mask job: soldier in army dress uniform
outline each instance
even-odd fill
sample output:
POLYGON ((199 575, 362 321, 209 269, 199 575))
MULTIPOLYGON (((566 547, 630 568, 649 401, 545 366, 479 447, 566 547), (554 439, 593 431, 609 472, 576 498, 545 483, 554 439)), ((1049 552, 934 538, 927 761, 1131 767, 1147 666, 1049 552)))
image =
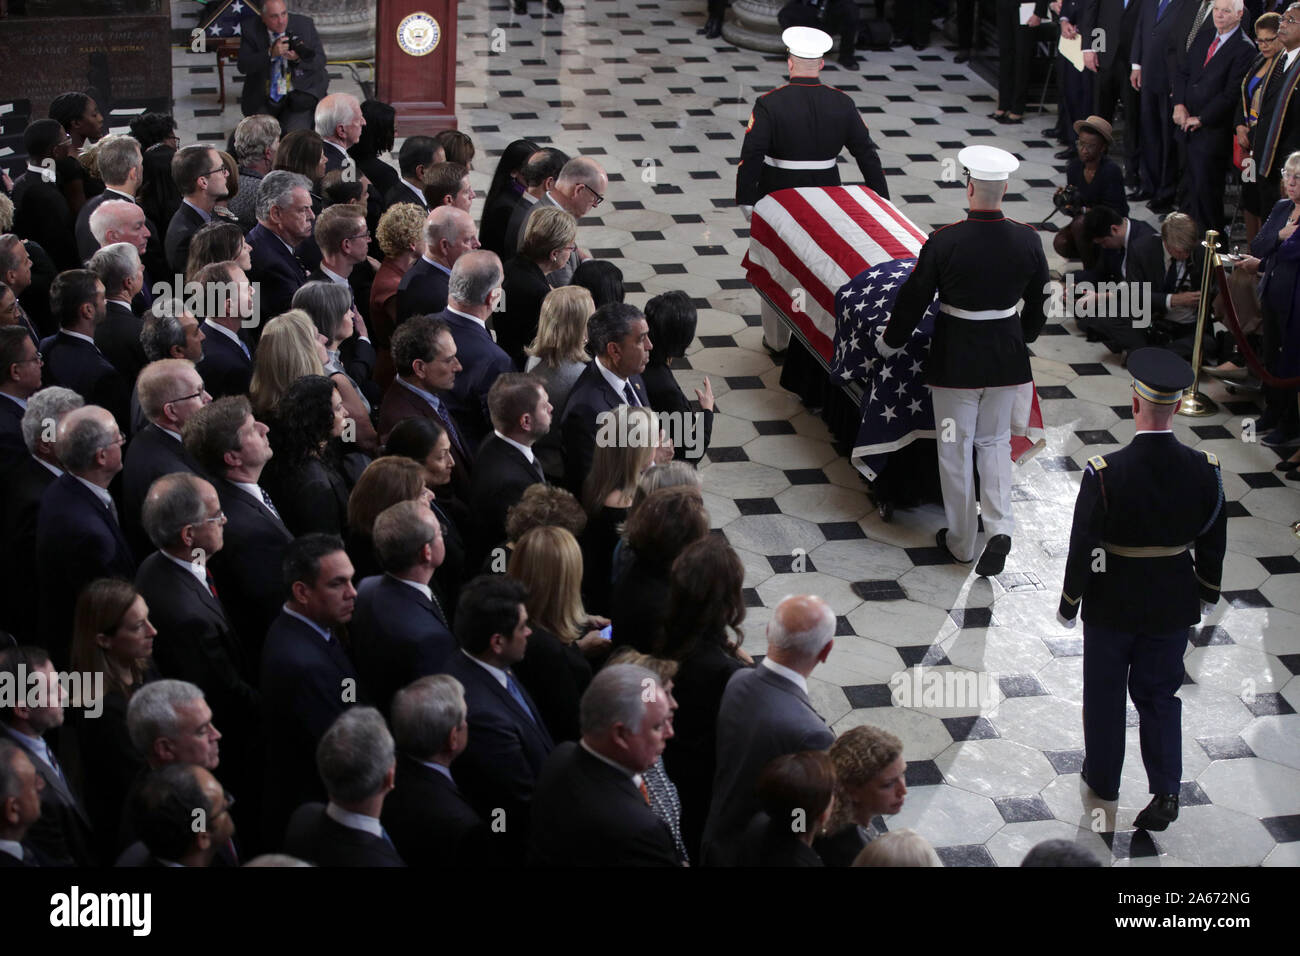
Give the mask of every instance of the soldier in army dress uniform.
POLYGON ((1213 454, 1185 447, 1173 434, 1170 422, 1194 376, 1189 363, 1173 353, 1157 347, 1132 351, 1127 367, 1133 377, 1135 436, 1127 448, 1088 460, 1077 499, 1058 620, 1071 627, 1082 610, 1084 639, 1083 715, 1085 743, 1084 780, 1102 800, 1118 800, 1125 745, 1125 696, 1131 696, 1139 716, 1141 751, 1153 799, 1135 820, 1136 828, 1161 831, 1177 818, 1181 772, 1181 702, 1176 695, 1184 679, 1183 659, 1192 626, 1218 602, 1226 539, 1226 516, 1219 463, 1213 454))

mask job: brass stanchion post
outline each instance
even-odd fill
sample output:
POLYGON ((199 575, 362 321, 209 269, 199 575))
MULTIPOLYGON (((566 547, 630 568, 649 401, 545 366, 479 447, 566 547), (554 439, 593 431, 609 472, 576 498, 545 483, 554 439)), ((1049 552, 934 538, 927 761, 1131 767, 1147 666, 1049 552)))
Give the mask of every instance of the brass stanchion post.
POLYGON ((1202 244, 1206 251, 1203 271, 1192 361, 1194 376, 1193 383, 1183 396, 1178 414, 1189 417, 1204 417, 1214 414, 1218 409, 1217 404, 1199 391, 1204 327, 1210 307, 1210 284, 1212 275, 1219 262, 1217 247, 1218 231, 1208 229, 1202 244))

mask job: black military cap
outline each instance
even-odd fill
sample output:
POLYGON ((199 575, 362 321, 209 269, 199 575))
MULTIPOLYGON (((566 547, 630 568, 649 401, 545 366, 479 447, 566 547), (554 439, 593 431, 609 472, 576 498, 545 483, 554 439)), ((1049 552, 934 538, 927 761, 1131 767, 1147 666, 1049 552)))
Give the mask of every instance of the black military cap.
POLYGON ((1193 383, 1194 375, 1190 363, 1174 353, 1163 348, 1147 347, 1130 352, 1127 367, 1133 378, 1132 387, 1139 396, 1155 404, 1170 405, 1176 403, 1193 383))

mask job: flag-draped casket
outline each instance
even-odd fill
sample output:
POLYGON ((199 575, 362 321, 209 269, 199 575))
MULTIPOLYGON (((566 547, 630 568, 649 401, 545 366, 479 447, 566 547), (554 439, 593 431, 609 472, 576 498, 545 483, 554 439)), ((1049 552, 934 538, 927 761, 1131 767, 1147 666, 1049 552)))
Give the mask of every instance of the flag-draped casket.
MULTIPOLYGON (((924 385, 926 356, 933 330, 936 299, 902 352, 882 362, 873 343, 889 319, 898 291, 912 270, 926 235, 894 205, 865 186, 787 188, 767 195, 755 206, 750 229, 750 247, 743 261, 748 281, 787 317, 825 362, 835 382, 855 382, 862 388, 861 421, 852 454, 853 464, 871 481, 878 476, 887 455, 920 438, 936 437, 930 395, 924 385)), ((1012 458, 1023 462, 1045 444, 1041 414, 1033 384, 1023 385, 1012 420, 1012 458)))

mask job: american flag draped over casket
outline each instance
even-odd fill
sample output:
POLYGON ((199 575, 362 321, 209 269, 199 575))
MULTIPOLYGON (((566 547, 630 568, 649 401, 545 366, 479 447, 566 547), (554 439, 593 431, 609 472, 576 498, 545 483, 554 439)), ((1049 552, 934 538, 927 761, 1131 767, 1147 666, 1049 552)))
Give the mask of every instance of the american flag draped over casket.
MULTIPOLYGON (((897 293, 911 271, 926 235, 895 206, 865 186, 787 188, 768 195, 756 204, 751 223, 750 248, 743 261, 748 281, 790 319, 830 368, 830 374, 839 382, 857 381, 863 389, 862 416, 851 462, 870 480, 875 480, 887 455, 920 438, 935 437, 931 395, 925 385, 925 359, 934 325, 935 302, 901 353, 882 363, 874 347, 875 338, 888 321, 897 293)), ((1032 384, 1024 385, 1012 417, 1012 459, 1023 463, 1045 444, 1040 408, 1032 384)))

